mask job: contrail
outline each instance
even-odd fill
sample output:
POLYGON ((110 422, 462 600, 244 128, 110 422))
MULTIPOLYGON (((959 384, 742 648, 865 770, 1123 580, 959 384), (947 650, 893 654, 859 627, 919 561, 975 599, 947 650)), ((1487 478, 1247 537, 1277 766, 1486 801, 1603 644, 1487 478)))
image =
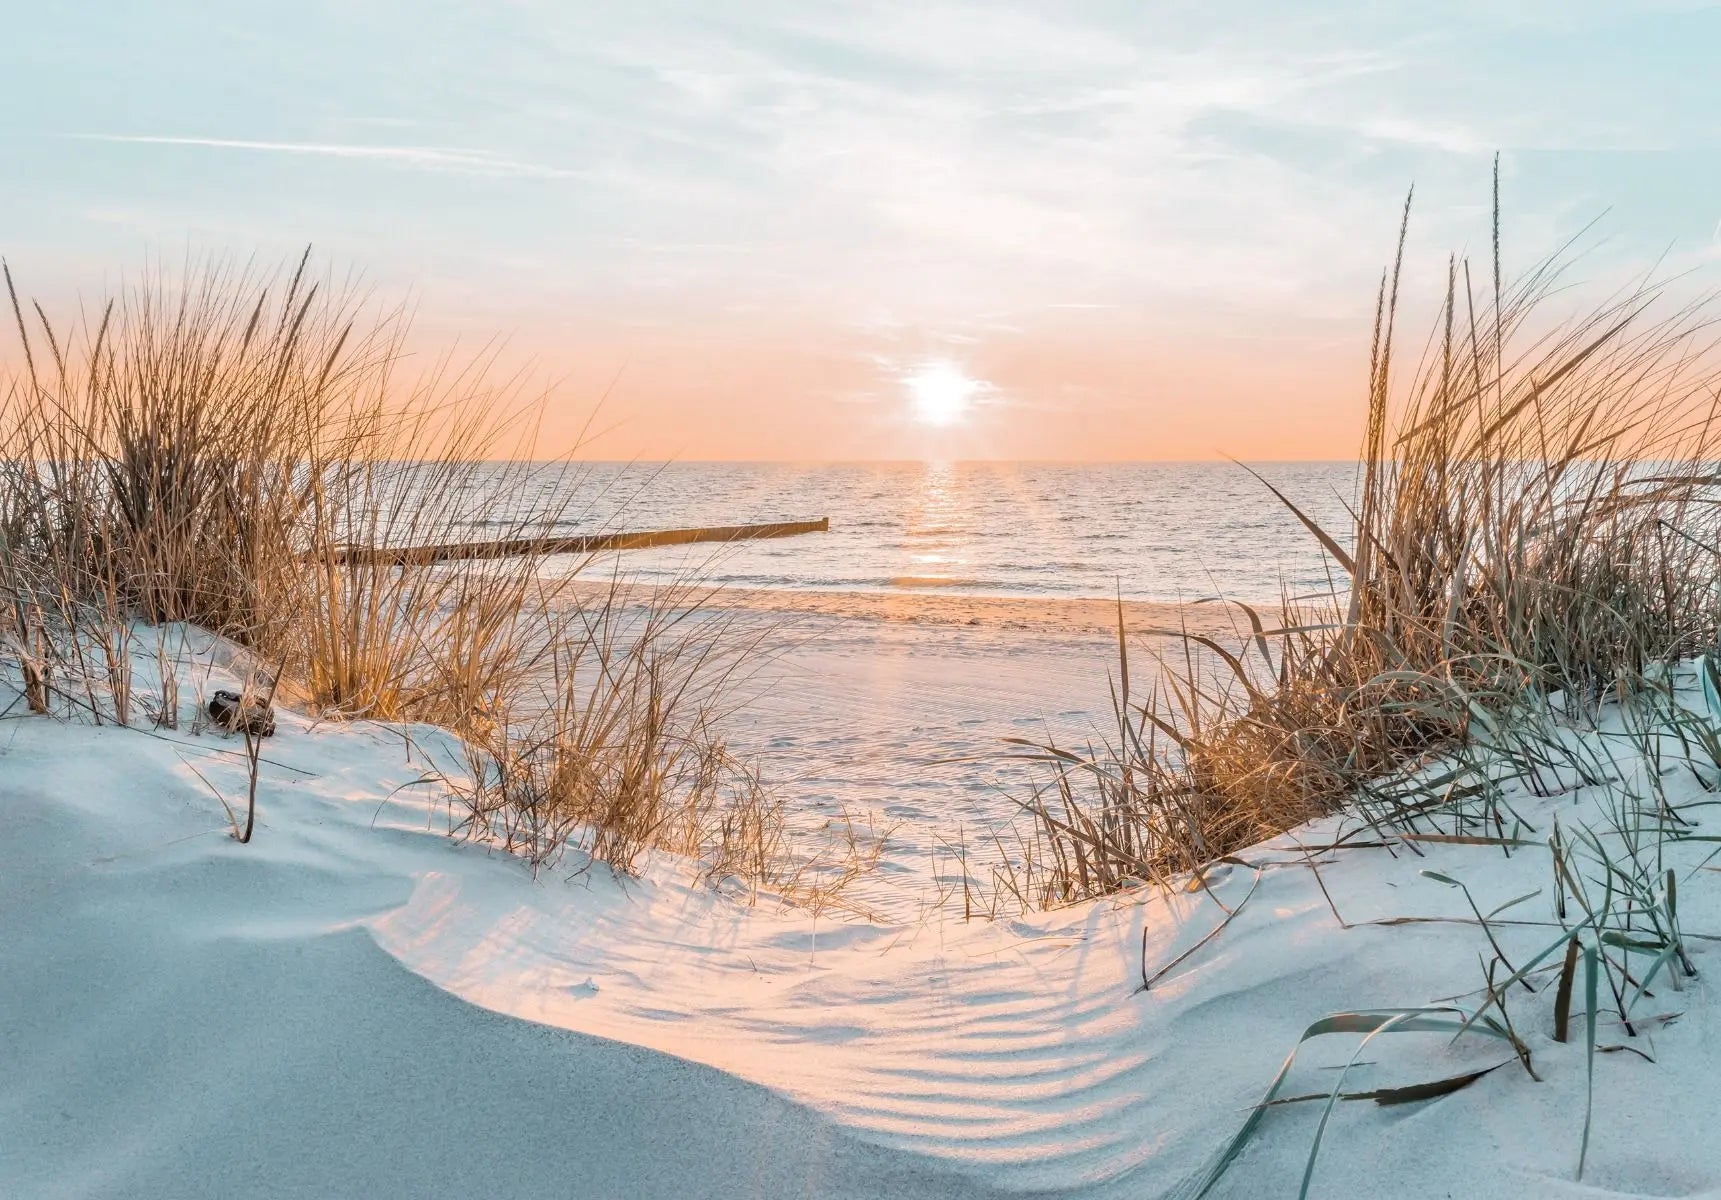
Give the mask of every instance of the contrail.
POLYGON ((460 172, 469 174, 545 178, 570 178, 578 173, 566 169, 506 158, 488 151, 441 147, 374 145, 337 143, 291 142, 244 139, 156 135, 130 135, 91 133, 64 135, 77 140, 132 144, 181 146, 386 161, 423 169, 460 172))

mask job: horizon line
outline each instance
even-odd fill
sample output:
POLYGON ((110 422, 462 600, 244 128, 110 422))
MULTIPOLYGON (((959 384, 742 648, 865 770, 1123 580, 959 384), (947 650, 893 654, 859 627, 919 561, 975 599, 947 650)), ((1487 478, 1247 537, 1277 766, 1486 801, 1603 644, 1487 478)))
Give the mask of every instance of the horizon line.
POLYGON ((585 457, 570 456, 542 458, 503 458, 474 460, 484 462, 581 463, 595 465, 705 465, 942 466, 982 465, 1023 466, 1117 466, 1266 465, 1360 465, 1363 458, 1233 458, 1229 457, 1165 459, 1125 458, 827 458, 801 457, 753 458, 655 458, 642 456, 633 458, 585 457))

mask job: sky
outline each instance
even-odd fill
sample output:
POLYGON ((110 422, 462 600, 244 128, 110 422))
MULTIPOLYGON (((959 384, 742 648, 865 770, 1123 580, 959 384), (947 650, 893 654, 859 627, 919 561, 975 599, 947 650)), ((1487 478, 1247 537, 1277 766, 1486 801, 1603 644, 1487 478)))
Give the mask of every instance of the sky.
POLYGON ((1314 459, 1351 457, 1358 442, 1375 284, 1392 251, 1406 188, 1416 185, 1406 288, 1436 298, 1451 250, 1488 260, 1490 164, 1501 153, 1506 269, 1527 267, 1599 216, 1581 272, 1599 281, 1641 268, 1707 271, 1721 229, 1720 12, 1708 4, 1445 0, 1441 4, 1233 2, 895 3, 346 0, 235 4, 93 2, 17 6, 0 50, 0 248, 25 290, 60 308, 100 295, 143 265, 204 253, 286 260, 307 243, 336 276, 356 269, 378 296, 414 305, 416 354, 493 346, 550 398, 544 449, 556 453, 588 427, 587 457, 662 459, 1314 459))

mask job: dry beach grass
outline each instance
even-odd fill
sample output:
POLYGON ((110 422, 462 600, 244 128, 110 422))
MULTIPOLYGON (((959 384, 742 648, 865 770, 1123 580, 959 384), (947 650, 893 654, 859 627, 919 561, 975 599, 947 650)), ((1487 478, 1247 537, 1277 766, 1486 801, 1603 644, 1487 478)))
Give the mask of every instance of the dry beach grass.
MULTIPOLYGON (((1558 257, 1509 288, 1500 278, 1497 199, 1491 296, 1476 297, 1469 262, 1450 261, 1440 319, 1408 388, 1395 387, 1393 365, 1402 251, 1380 285, 1354 528, 1324 530, 1281 495, 1329 555, 1337 581, 1331 596, 1286 599, 1277 625, 1241 604, 1237 644, 1186 631, 1180 656, 1161 665, 1144 697, 1132 687, 1127 623, 1119 609, 1114 740, 1087 750, 1017 740, 1017 753, 1050 774, 1023 802, 1032 826, 996 883, 1022 905, 1055 905, 1149 882, 1207 891, 1217 909, 1210 931, 1167 962, 1141 961, 1142 993, 1223 935, 1271 866, 1247 849, 1316 818, 1340 813, 1342 832, 1291 862, 1314 873, 1354 846, 1419 857, 1434 842, 1527 861, 1544 886, 1484 912, 1462 879, 1440 870, 1421 874, 1463 894, 1470 916, 1372 918, 1373 926, 1440 922, 1476 928, 1483 986, 1445 1001, 1382 1009, 1371 996, 1312 1022, 1238 1132, 1175 1195, 1200 1198, 1212 1191, 1280 1104, 1323 1101, 1297 1194, 1308 1196, 1330 1117, 1341 1098, 1395 1104, 1432 1099, 1471 1085, 1494 1068, 1382 1090, 1347 1092, 1349 1067, 1383 1034, 1429 1032, 1496 1040, 1533 1080, 1532 1035, 1551 1020, 1553 1042, 1580 1041, 1589 1055, 1575 1173, 1582 1179, 1595 1111, 1598 1027, 1620 1028, 1627 1049, 1651 1061, 1641 1002, 1697 973, 1680 924, 1679 881, 1698 879, 1721 746, 1721 586, 1716 421, 1721 385, 1706 308, 1668 305, 1664 287, 1640 284, 1573 322, 1540 325, 1539 307, 1560 280, 1558 257), (1282 1096, 1303 1043, 1336 1033, 1362 1036, 1329 1090, 1282 1096), (1548 827, 1524 818, 1519 803, 1592 796, 1600 816, 1548 827), (1236 867, 1253 873, 1248 890, 1221 901, 1208 878, 1236 867), (1553 911, 1539 920, 1518 906, 1547 895, 1553 911), (1506 929, 1535 940, 1507 954, 1506 929), (1688 774, 1697 791, 1669 782, 1688 774)), ((1321 885, 1339 927, 1357 928, 1321 885)))
POLYGON ((1097 749, 1017 743, 1020 754, 1049 768, 1050 780, 1026 800, 1036 833, 1001 876, 1009 892, 1034 905, 1103 894, 1138 880, 1168 880, 1314 817, 1354 804, 1384 823, 1409 821, 1440 796, 1389 785, 1549 696, 1576 715, 1654 670, 1714 646, 1721 610, 1716 466, 1721 375, 1710 352, 1710 318, 1701 307, 1654 315, 1664 289, 1647 283, 1564 325, 1538 326, 1539 306, 1561 278, 1558 257, 1508 288, 1495 265, 1491 295, 1476 296, 1469 262, 1449 264, 1441 317, 1408 389, 1393 386, 1401 254, 1381 283, 1353 529, 1323 530, 1291 505, 1329 555, 1336 582, 1331 596, 1286 597, 1278 614, 1239 605, 1234 637, 1187 629, 1171 656, 1162 656, 1145 689, 1131 679, 1128 637, 1144 631, 1117 611, 1116 734, 1097 749))
MULTIPOLYGON (((245 651, 258 692, 291 699, 324 718, 435 723, 464 737, 470 753, 439 780, 466 810, 465 827, 548 865, 572 845, 625 871, 652 847, 696 855, 711 872, 764 879, 780 868, 780 808, 726 748, 719 725, 726 680, 744 665, 750 643, 700 616, 701 590, 692 582, 641 597, 601 591, 568 609, 547 579, 542 554, 441 564, 348 561, 344 547, 448 541, 479 519, 499 537, 531 535, 567 517, 573 464, 527 462, 538 408, 517 386, 492 384, 484 358, 406 376, 403 317, 311 276, 308 253, 293 269, 264 276, 216 262, 146 278, 72 326, 57 325, 5 275, 12 328, 0 408, 0 649, 22 680, 29 709, 127 725, 134 719, 129 665, 134 640, 183 622, 215 632, 245 651)), ((178 724, 177 683, 160 633, 164 694, 149 697, 158 724, 178 724)))

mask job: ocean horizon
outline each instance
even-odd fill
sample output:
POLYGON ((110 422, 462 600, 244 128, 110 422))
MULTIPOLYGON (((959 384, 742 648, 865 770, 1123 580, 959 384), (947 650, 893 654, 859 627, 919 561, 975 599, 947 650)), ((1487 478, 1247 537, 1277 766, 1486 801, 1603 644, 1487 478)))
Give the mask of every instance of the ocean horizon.
MULTIPOLYGON (((1329 588, 1334 578, 1315 538, 1261 480, 1271 483, 1342 542, 1349 534, 1348 502, 1358 470, 1356 462, 1281 462, 1240 465, 1228 462, 1106 463, 895 463, 585 462, 556 466, 539 488, 559 490, 551 506, 566 511, 552 531, 567 534, 829 518, 830 532, 775 540, 631 550, 601 558, 602 566, 647 584, 694 576, 714 587, 1068 599, 1112 598, 1175 603, 1216 595, 1258 604, 1329 588)), ((477 540, 495 534, 512 519, 500 514, 467 522, 461 532, 477 540)), ((567 557, 546 564, 551 571, 577 565, 567 557)))

